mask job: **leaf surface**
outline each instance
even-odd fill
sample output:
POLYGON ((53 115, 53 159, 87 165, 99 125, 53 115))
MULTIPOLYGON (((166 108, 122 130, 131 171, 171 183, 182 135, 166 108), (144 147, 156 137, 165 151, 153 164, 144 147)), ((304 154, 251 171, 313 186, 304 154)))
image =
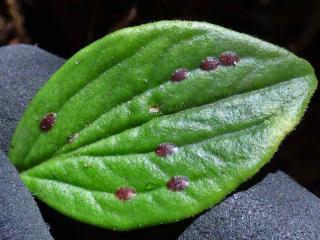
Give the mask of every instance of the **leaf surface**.
POLYGON ((179 220, 196 214, 216 204, 243 182, 255 174, 272 156, 285 136, 298 124, 316 87, 316 80, 312 67, 305 61, 285 50, 249 36, 206 23, 175 21, 164 21, 121 30, 103 38, 80 51, 58 70, 32 100, 18 126, 12 142, 10 158, 21 172, 21 177, 29 189, 40 199, 59 211, 80 221, 107 228, 125 230, 179 220), (206 57, 220 58, 219 65, 210 71, 201 63, 206 57), (224 56, 231 51, 238 57, 233 64, 226 64, 224 56), (176 70, 182 68, 186 70, 177 74, 176 70), (173 80, 182 76, 181 82, 173 80))

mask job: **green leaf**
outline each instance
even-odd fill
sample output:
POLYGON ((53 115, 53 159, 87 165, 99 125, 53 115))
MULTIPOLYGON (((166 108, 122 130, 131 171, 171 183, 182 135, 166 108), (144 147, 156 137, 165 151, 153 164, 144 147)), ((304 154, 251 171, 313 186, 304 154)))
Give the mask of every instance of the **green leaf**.
POLYGON ((313 69, 308 63, 283 49, 249 36, 206 23, 175 21, 164 21, 121 30, 111 34, 78 52, 58 70, 32 100, 18 126, 12 142, 10 158, 21 172, 21 177, 29 189, 40 199, 57 210, 80 221, 103 227, 124 230, 171 222, 194 215, 216 204, 243 182, 255 174, 272 156, 285 136, 298 124, 317 85, 313 69), (208 57, 215 57, 206 62, 201 61, 208 57))

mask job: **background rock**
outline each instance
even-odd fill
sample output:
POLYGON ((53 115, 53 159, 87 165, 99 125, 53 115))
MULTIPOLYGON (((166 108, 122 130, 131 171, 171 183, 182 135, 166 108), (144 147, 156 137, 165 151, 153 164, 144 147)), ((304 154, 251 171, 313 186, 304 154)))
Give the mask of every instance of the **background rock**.
POLYGON ((38 208, 31 195, 20 180, 18 173, 8 160, 4 153, 0 151, 0 240, 43 240, 52 239, 49 232, 48 227, 43 220, 38 208))
POLYGON ((32 98, 37 91, 47 80, 58 67, 61 66, 64 61, 63 59, 34 46, 20 44, 0 48, 0 149, 7 153, 9 148, 9 144, 17 123, 22 115, 27 104, 32 98))
POLYGON ((223 239, 234 240, 244 239, 267 240, 315 240, 320 239, 320 199, 315 196, 296 183, 289 177, 280 171, 274 174, 270 174, 261 182, 246 191, 235 193, 217 206, 199 217, 179 238, 179 240, 219 240, 223 239))
POLYGON ((23 185, 16 170, 2 151, 7 152, 9 148, 9 143, 17 123, 22 115, 27 104, 39 88, 48 78, 63 62, 63 60, 34 46, 22 45, 14 45, 0 48, 0 150, 0 233, 0 240, 41 240, 52 239, 47 226, 43 220, 39 210, 29 191, 23 185))

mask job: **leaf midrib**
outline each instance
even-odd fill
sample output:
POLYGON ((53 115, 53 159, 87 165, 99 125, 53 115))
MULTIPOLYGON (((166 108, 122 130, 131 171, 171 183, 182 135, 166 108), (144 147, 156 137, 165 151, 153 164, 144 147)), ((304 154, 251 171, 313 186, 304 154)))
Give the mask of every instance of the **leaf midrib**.
MULTIPOLYGON (((309 74, 305 74, 307 75, 298 76, 282 81, 278 83, 274 83, 269 85, 266 85, 260 88, 251 89, 250 91, 245 91, 232 95, 228 95, 215 100, 215 101, 210 102, 202 105, 201 106, 210 105, 216 103, 220 101, 226 100, 232 97, 244 94, 249 94, 252 92, 261 90, 275 86, 279 84, 284 84, 294 80, 297 79, 307 76, 309 76, 309 74)), ((56 158, 60 156, 72 156, 72 154, 76 154, 77 155, 82 153, 76 152, 82 148, 87 147, 104 140, 110 137, 112 137, 125 132, 128 131, 132 130, 147 123, 157 118, 153 118, 148 121, 146 121, 136 126, 129 128, 123 130, 105 138, 100 139, 89 144, 84 146, 82 146, 72 151, 64 153, 60 155, 54 156, 52 157, 56 158)), ((164 114, 158 117, 164 117, 179 113, 184 111, 187 109, 182 109, 179 111, 167 114, 164 114)), ((117 155, 121 156, 122 155, 133 154, 131 153, 123 153, 125 154, 118 153, 117 155)), ((200 106, 194 106, 195 107, 186 108, 189 109, 196 108, 200 106)), ((102 156, 100 155, 89 155, 92 156, 102 156)), ((103 155, 106 156, 113 156, 111 155, 103 155)))
MULTIPOLYGON (((247 126, 241 128, 237 128, 230 131, 226 131, 210 136, 210 137, 193 142, 186 144, 178 146, 181 147, 186 147, 192 145, 198 144, 204 142, 211 141, 217 138, 219 138, 228 135, 233 134, 244 131, 244 132, 258 127, 263 125, 270 120, 278 116, 277 112, 272 114, 270 115, 258 120, 251 123, 247 124, 247 126)), ((152 150, 148 152, 135 153, 131 153, 120 155, 111 155, 103 156, 87 155, 73 156, 71 155, 64 159, 64 161, 67 161, 73 157, 77 158, 82 157, 93 157, 100 158, 107 157, 119 159, 119 161, 121 161, 121 157, 126 156, 131 157, 129 156, 138 155, 150 155, 154 153, 152 150)), ((50 159, 49 158, 49 162, 47 161, 40 164, 30 169, 20 173, 23 176, 27 176, 46 180, 58 181, 54 179, 37 177, 37 176, 28 175, 28 172, 33 170, 33 168, 35 168, 39 167, 43 164, 50 164, 50 162, 59 161, 59 155, 58 157, 50 159)), ((169 177, 167 173, 158 165, 154 162, 150 160, 151 158, 148 161, 155 165, 159 169, 160 169, 162 174, 167 176, 168 177, 169 177)), ((94 190, 92 191, 103 192, 108 192, 106 191, 94 190)), ((91 190, 84 187, 78 186, 79 187, 87 190, 91 190)), ((218 158, 222 158, 216 154, 215 154, 218 158)), ((123 178, 118 175, 116 177, 123 178)), ((60 157, 64 157, 62 154, 60 157)), ((70 182, 65 184, 70 184, 71 186, 70 182)))
MULTIPOLYGON (((308 73, 309 74, 303 73, 300 75, 298 75, 293 78, 289 78, 288 80, 281 81, 277 83, 273 83, 269 85, 264 85, 266 86, 256 88, 249 91, 245 91, 237 93, 237 94, 225 96, 214 101, 206 104, 212 104, 222 100, 226 100, 231 97, 243 94, 248 94, 252 92, 262 90, 282 83, 282 84, 301 78, 308 76, 312 76, 312 74, 308 73)), ((68 156, 72 156, 73 152, 77 153, 76 151, 82 148, 88 146, 86 145, 85 145, 74 150, 60 155, 50 157, 46 160, 40 163, 33 165, 27 169, 26 169, 20 172, 22 173, 26 172, 29 170, 33 169, 33 168, 38 166, 51 160, 61 157, 68 156)), ((138 125, 128 129, 124 129, 124 130, 107 137, 107 138, 125 132, 140 126, 147 123, 153 119, 150 120, 142 123, 138 125)), ((181 109, 180 111, 168 114, 165 114, 160 117, 162 117, 167 116, 181 112, 182 112, 186 109, 181 109)), ((107 139, 103 138, 89 144, 90 145, 94 144, 105 139, 107 139)), ((126 153, 124 154, 118 154, 116 155, 121 156, 129 154, 135 154, 133 153, 126 153)), ((98 157, 100 156, 94 155, 87 155, 90 156, 94 156, 98 157)), ((107 156, 113 156, 111 155, 104 155, 107 156)), ((272 61, 273 59, 269 60, 272 61)), ((199 106, 194 106, 197 107, 199 106)), ((187 108, 190 109, 192 108, 187 108)))
MULTIPOLYGON (((134 96, 126 102, 122 102, 109 109, 109 110, 101 114, 97 119, 92 122, 94 125, 94 122, 99 120, 104 114, 107 114, 116 108, 131 101, 135 98, 141 96, 149 91, 155 90, 165 84, 167 84, 167 82, 166 82, 161 83, 161 84, 148 89, 145 91, 138 94, 134 96)), ((196 105, 189 107, 181 109, 178 111, 174 111, 167 114, 164 114, 156 116, 146 121, 139 122, 138 124, 134 124, 130 129, 141 125, 157 117, 171 115, 190 108, 199 106, 200 105, 196 105)), ((219 98, 217 98, 214 102, 204 103, 206 104, 210 104, 230 96, 232 96, 252 91, 260 89, 271 86, 273 85, 265 85, 264 87, 258 88, 254 88, 249 91, 241 91, 236 94, 230 95, 224 95, 219 98)), ((112 135, 104 136, 100 138, 93 142, 88 143, 84 143, 80 146, 76 148, 78 149, 86 145, 93 144, 101 140, 106 138, 120 133, 128 129, 121 129, 123 130, 113 132, 112 135)), ((58 148, 50 157, 54 156, 58 156, 60 155, 56 155, 61 149, 67 145, 67 143, 65 143, 65 144, 58 148)), ((195 68, 189 71, 191 73, 195 71, 199 69, 195 68)), ((85 125, 78 133, 86 129, 85 125)), ((70 153, 76 149, 67 152, 61 153, 63 154, 70 153)), ((253 69, 250 73, 247 74, 247 76, 256 70, 253 69)), ((273 57, 272 59, 268 60, 268 62, 274 61, 273 57)), ((277 58, 280 59, 286 59, 285 57, 277 58)), ((252 59, 256 59, 251 57, 250 57, 252 59)))

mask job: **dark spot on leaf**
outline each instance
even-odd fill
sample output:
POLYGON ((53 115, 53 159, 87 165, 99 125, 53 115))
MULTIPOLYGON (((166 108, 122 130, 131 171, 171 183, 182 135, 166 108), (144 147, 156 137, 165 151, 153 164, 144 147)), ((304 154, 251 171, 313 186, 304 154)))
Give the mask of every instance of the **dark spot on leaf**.
POLYGON ((213 57, 208 57, 204 59, 203 59, 200 65, 200 68, 203 70, 208 71, 216 69, 220 64, 219 60, 217 58, 213 57))
POLYGON ((120 187, 120 189, 119 187, 115 193, 114 193, 117 198, 122 201, 127 201, 134 197, 136 194, 136 192, 134 188, 128 187, 120 187))
POLYGON ((172 191, 181 191, 188 187, 189 185, 189 178, 185 176, 174 176, 176 177, 172 177, 167 183, 167 188, 172 191))
POLYGON ((160 144, 156 149, 155 152, 158 156, 163 157, 165 157, 171 155, 177 151, 177 146, 173 144, 169 143, 162 143, 164 144, 160 144))
POLYGON ((222 53, 219 58, 219 59, 221 63, 222 64, 226 66, 230 66, 235 65, 239 62, 240 58, 236 52, 231 51, 227 51, 227 52, 222 53))
POLYGON ((189 73, 188 69, 184 68, 180 68, 178 69, 172 74, 171 79, 174 82, 178 82, 184 80, 189 74, 189 73))
POLYGON ((40 129, 44 131, 47 131, 51 129, 54 125, 56 121, 56 115, 57 117, 56 113, 55 113, 49 112, 51 113, 47 113, 42 119, 40 123, 40 129))

